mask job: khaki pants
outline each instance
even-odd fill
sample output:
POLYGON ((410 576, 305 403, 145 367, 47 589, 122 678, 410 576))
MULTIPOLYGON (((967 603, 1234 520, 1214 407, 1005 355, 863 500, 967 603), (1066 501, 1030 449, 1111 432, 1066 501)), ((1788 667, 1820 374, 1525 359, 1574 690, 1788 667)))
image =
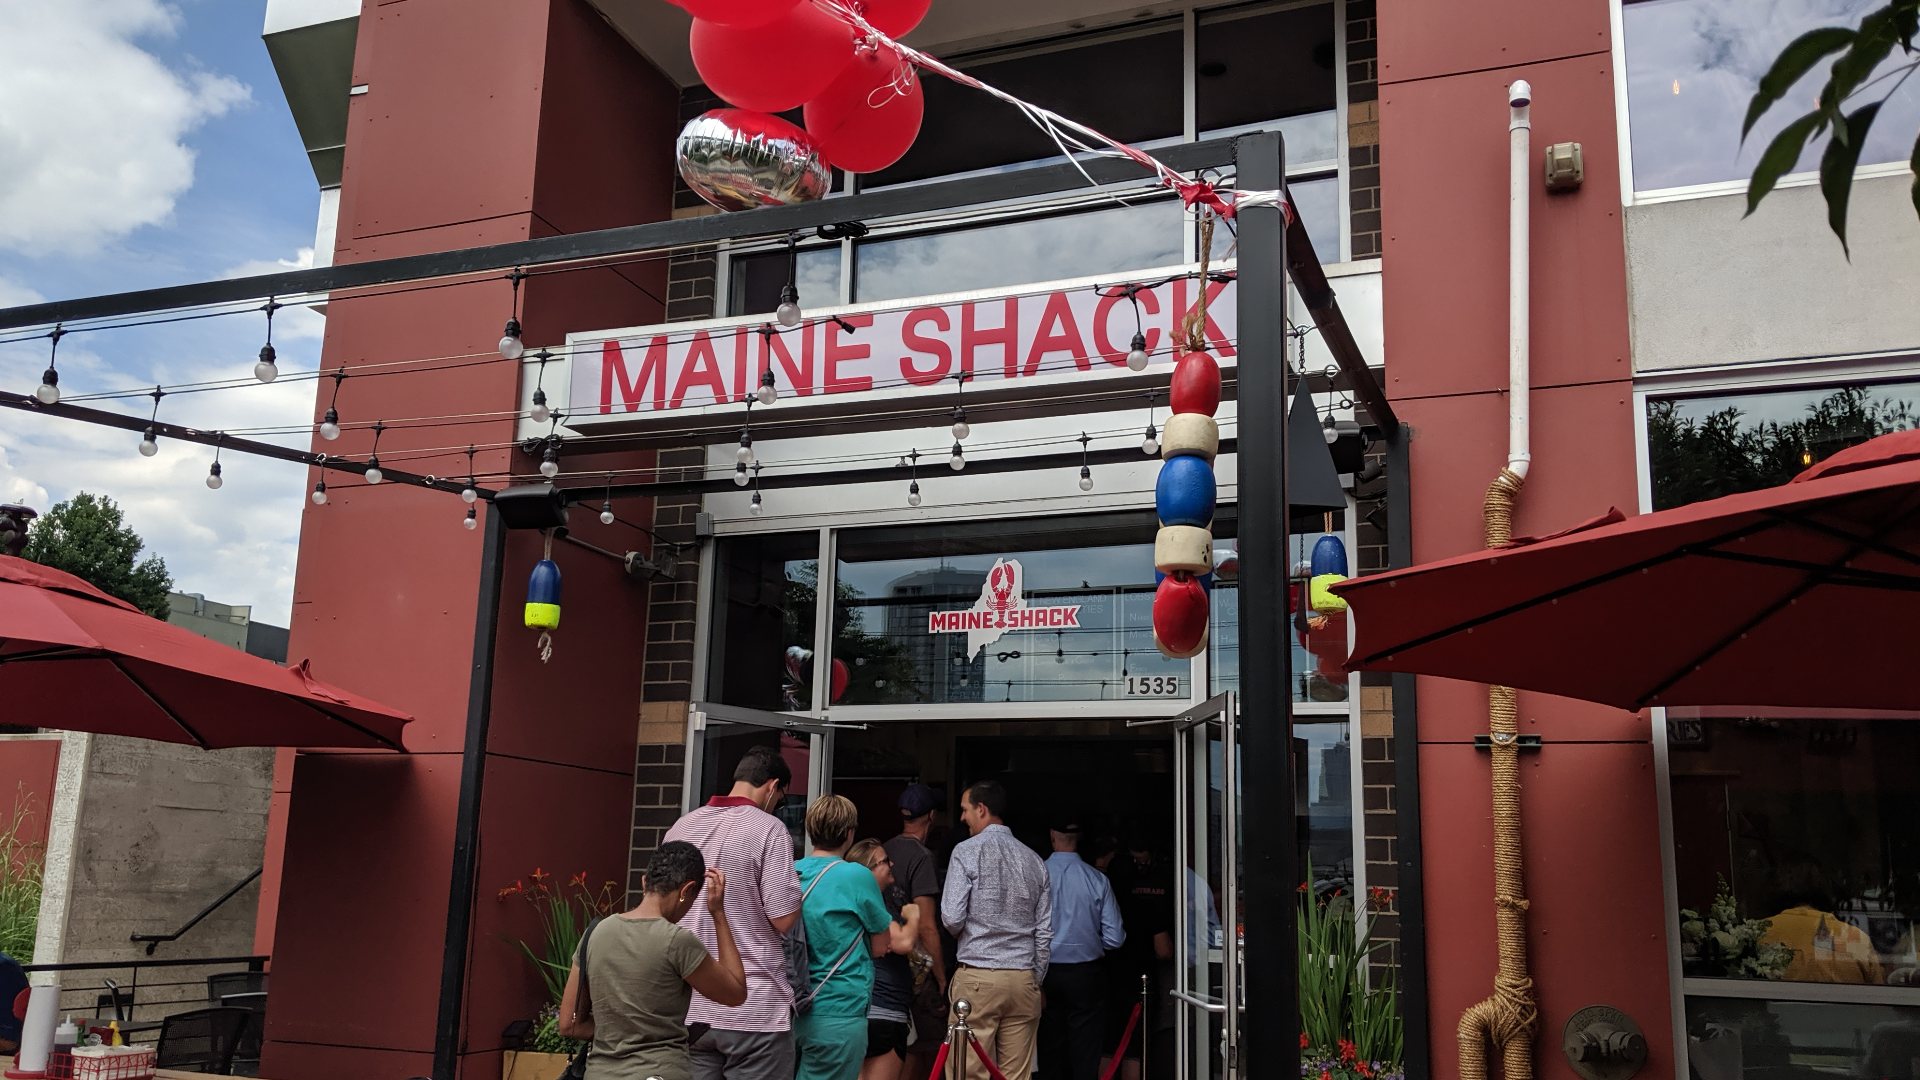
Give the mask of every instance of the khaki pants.
MULTIPOLYGON (((967 1021, 979 1043, 1007 1080, 1026 1080, 1032 1071, 1039 1022, 1042 1010, 1042 996, 1032 971, 1023 970, 1000 970, 963 967, 950 979, 950 1000, 966 999, 972 1007, 967 1021)), ((969 1046, 965 1080, 990 1080, 988 1072, 969 1046)))

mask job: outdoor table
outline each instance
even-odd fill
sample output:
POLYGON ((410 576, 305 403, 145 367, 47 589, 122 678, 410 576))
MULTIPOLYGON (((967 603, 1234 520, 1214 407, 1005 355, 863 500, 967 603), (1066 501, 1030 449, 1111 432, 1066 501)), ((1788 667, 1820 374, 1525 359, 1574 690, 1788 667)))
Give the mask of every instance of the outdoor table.
MULTIPOLYGON (((153 1075, 160 1080, 192 1080, 196 1078, 214 1075, 166 1068, 158 1068, 153 1075)), ((0 1055, 0 1067, 11 1069, 14 1062, 13 1054, 0 1055)))

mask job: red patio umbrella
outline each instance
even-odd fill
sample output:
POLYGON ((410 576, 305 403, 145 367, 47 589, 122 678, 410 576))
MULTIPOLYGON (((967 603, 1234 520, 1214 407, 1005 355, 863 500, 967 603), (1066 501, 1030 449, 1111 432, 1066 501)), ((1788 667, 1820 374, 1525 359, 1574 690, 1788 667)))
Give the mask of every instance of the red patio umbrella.
POLYGON ((1352 604, 1358 633, 1349 668, 1411 672, 1505 685, 1636 709, 1651 706, 1788 706, 1899 710, 1920 708, 1920 542, 1920 430, 1884 436, 1841 452, 1783 485, 1626 519, 1617 510, 1560 534, 1342 583, 1334 588, 1352 604))
POLYGON ((401 729, 410 716, 314 679, 303 662, 291 669, 216 643, 149 616, 72 575, 19 558, 0 556, 0 705, 9 723, 194 744, 209 749, 248 746, 377 747, 401 749, 401 729))

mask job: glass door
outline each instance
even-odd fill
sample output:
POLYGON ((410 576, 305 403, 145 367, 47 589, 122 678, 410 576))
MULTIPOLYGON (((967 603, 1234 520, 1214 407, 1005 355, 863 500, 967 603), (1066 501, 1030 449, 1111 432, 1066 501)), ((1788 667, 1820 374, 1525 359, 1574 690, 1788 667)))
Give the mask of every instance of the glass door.
POLYGON ((1239 918, 1239 773, 1236 741, 1237 695, 1222 693, 1176 717, 1132 726, 1163 725, 1173 728, 1175 789, 1174 958, 1173 985, 1167 992, 1174 1006, 1175 1077, 1147 1080, 1231 1080, 1240 1074, 1236 1058, 1242 1017, 1239 918))
POLYGON ((763 745, 777 749, 794 775, 786 802, 776 812, 794 838, 796 858, 804 855, 804 816, 811 801, 830 791, 831 728, 809 717, 696 701, 689 708, 690 725, 683 812, 706 803, 710 798, 727 794, 732 789, 734 768, 751 747, 763 745))

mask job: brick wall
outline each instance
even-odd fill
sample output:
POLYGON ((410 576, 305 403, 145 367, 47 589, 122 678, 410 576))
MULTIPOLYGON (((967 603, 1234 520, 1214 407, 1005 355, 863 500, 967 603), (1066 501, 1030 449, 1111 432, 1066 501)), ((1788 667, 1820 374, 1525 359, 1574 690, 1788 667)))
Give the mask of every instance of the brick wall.
POLYGON ((1376 0, 1349 0, 1346 6, 1347 26, 1347 54, 1350 223, 1353 259, 1357 260, 1381 257, 1380 172, 1380 147, 1378 111, 1376 0))

